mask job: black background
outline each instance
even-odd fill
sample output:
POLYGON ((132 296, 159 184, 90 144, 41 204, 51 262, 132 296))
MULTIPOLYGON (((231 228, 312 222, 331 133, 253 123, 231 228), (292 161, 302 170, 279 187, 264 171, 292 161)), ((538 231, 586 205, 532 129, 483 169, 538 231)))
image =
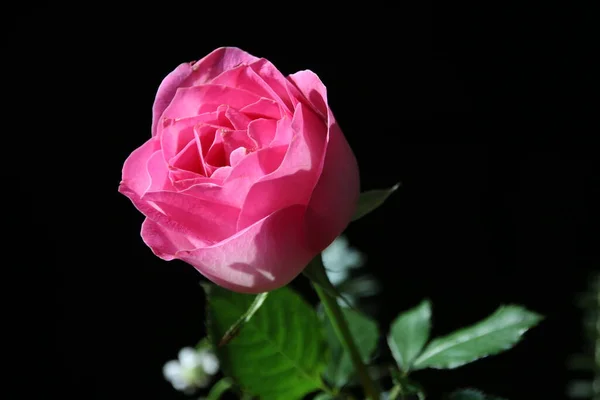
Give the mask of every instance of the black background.
POLYGON ((445 391, 469 385, 511 399, 562 399, 573 373, 566 369, 567 356, 582 348, 581 315, 575 305, 576 293, 584 289, 599 259, 596 248, 598 177, 597 148, 578 136, 596 134, 591 113, 591 14, 582 9, 547 6, 520 8, 415 5, 387 7, 345 5, 327 13, 325 5, 203 4, 150 4, 133 10, 94 5, 33 7, 4 13, 6 107, 3 175, 5 219, 16 227, 6 229, 5 284, 7 328, 6 352, 17 352, 7 387, 20 390, 15 398, 184 399, 161 376, 161 366, 183 346, 192 345, 203 335, 203 295, 196 270, 178 261, 166 262, 154 257, 138 236, 143 218, 125 197, 117 193, 122 163, 149 135, 152 102, 159 82, 179 63, 201 58, 218 46, 236 46, 271 61, 285 74, 311 68, 327 85, 330 104, 360 163, 363 190, 386 187, 400 181, 403 187, 380 209, 347 229, 351 243, 369 256, 368 267, 385 285, 376 317, 384 330, 398 312, 429 296, 434 304, 434 334, 441 334, 483 318, 502 303, 519 303, 546 316, 546 320, 512 351, 451 371, 427 371, 416 374, 435 400, 445 391))

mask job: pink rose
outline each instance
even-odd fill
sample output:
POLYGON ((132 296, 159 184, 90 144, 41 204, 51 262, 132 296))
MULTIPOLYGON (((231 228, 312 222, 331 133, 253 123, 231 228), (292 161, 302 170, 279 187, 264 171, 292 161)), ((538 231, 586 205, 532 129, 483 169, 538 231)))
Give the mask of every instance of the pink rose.
POLYGON ((356 160, 327 103, 326 87, 313 72, 306 70, 285 77, 266 59, 255 57, 237 48, 219 48, 197 62, 182 64, 167 76, 159 86, 153 108, 152 137, 125 160, 120 189, 146 217, 141 232, 143 240, 157 256, 165 260, 180 259, 190 264, 211 281, 231 290, 248 293, 269 291, 287 284, 301 272, 312 258, 329 245, 348 226, 359 197, 359 174, 356 160))

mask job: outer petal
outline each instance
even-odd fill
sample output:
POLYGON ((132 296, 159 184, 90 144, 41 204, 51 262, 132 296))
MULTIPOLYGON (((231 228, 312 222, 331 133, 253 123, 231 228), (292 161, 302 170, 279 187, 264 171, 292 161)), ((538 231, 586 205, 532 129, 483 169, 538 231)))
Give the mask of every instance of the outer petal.
POLYGON ((142 198, 149 206, 141 210, 147 217, 168 229, 190 237, 198 238, 210 243, 216 243, 236 233, 235 226, 239 213, 237 208, 196 198, 180 192, 159 191, 157 192, 147 192, 142 198))
POLYGON ((193 72, 185 82, 185 86, 194 86, 209 83, 215 78, 224 72, 234 68, 243 64, 249 64, 259 59, 258 58, 236 47, 222 47, 215 50, 194 64, 192 67, 193 72))
POLYGON ((143 240, 156 256, 168 261, 175 259, 175 254, 179 251, 192 250, 200 246, 208 245, 210 244, 194 238, 190 238, 180 233, 170 230, 147 218, 142 223, 141 235, 143 240))
POLYGON ((336 122, 329 131, 329 141, 322 173, 318 183, 315 188, 309 203, 306 217, 307 229, 310 233, 311 247, 316 250, 321 251, 329 245, 348 225, 355 211, 360 193, 360 181, 357 160, 336 122))
POLYGON ((147 190, 151 182, 151 178, 148 173, 147 168, 148 161, 153 154, 160 149, 160 143, 156 138, 152 138, 132 152, 125 162, 122 171, 122 180, 119 187, 119 192, 131 198, 129 193, 133 193, 139 197, 147 190))
POLYGON ((305 70, 289 75, 288 80, 297 90, 302 96, 305 104, 309 105, 311 108, 324 118, 328 118, 329 107, 327 103, 327 95, 326 88, 317 75, 313 72, 309 70, 305 70))
POLYGON ((244 293, 258 293, 273 290, 285 285, 297 276, 317 253, 308 249, 303 222, 306 207, 297 205, 277 211, 224 241, 213 246, 200 248, 192 251, 178 252, 177 257, 192 265, 207 278, 219 285, 231 290, 244 293))
POLYGON ((327 112, 329 131, 327 148, 322 173, 309 202, 306 217, 306 224, 311 247, 316 251, 320 251, 327 247, 348 225, 355 210, 360 193, 360 182, 357 161, 351 149, 327 104, 326 89, 317 76, 310 71, 302 71, 289 76, 289 78, 313 107, 321 112, 327 112))
POLYGON ((154 137, 157 133, 157 124, 163 112, 168 106, 175 95, 176 91, 189 76, 192 72, 192 66, 188 63, 184 63, 180 65, 173 71, 165 77, 159 86, 152 109, 152 134, 154 137))

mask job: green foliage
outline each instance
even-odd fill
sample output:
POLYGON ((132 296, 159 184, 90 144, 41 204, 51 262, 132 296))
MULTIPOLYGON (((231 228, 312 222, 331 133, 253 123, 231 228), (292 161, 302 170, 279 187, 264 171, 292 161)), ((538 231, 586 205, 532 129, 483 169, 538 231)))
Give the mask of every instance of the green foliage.
MULTIPOLYGON (((331 351, 331 357, 325 371, 325 376, 326 380, 336 387, 340 388, 349 382, 353 375, 354 369, 350 355, 343 347, 336 335, 333 326, 323 310, 320 310, 319 315, 324 326, 328 345, 331 351)), ((376 323, 371 319, 359 312, 348 308, 342 308, 343 314, 360 353, 363 362, 367 363, 370 361, 373 352, 376 348, 379 335, 379 331, 376 323)))
POLYGON ((539 323, 543 319, 540 315, 515 305, 501 306, 491 315, 485 319, 471 326, 456 331, 446 336, 437 338, 431 341, 413 364, 413 369, 433 368, 450 369, 458 367, 484 357, 502 352, 514 346, 522 337, 527 330, 539 323))
POLYGON ((315 310, 308 305, 299 295, 287 287, 272 291, 262 305, 227 344, 219 346, 221 339, 230 328, 239 322, 240 316, 245 315, 255 302, 255 296, 237 293, 212 285, 207 290, 208 333, 225 374, 233 379, 243 392, 268 400, 283 399, 287 400, 300 399, 308 393, 324 387, 321 376, 326 366, 328 353, 322 327, 315 310))
POLYGON ((400 314, 393 322, 389 333, 387 339, 392 354, 398 365, 403 371, 408 372, 414 359, 420 354, 429 337, 431 325, 431 303, 427 300, 423 300, 420 304, 412 309, 400 314))
POLYGON ((357 208, 352 218, 352 221, 355 221, 363 217, 371 212, 383 204, 388 197, 400 187, 399 183, 388 189, 380 189, 372 190, 361 193, 358 203, 357 208))

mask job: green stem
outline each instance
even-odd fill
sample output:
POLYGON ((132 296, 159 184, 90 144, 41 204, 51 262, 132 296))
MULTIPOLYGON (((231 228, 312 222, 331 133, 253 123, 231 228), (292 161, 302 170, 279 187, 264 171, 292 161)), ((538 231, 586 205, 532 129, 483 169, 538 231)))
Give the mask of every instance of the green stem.
MULTIPOLYGON (((377 387, 371 378, 364 363, 352 336, 342 311, 336 299, 318 284, 313 283, 313 286, 323 305, 326 313, 333 327, 336 334, 342 345, 348 352, 351 358, 353 364, 365 393, 367 399, 375 400, 379 400, 380 396, 377 387)), ((319 266, 323 271, 323 275, 325 275, 324 270, 319 257, 316 258, 319 260, 319 266)))

